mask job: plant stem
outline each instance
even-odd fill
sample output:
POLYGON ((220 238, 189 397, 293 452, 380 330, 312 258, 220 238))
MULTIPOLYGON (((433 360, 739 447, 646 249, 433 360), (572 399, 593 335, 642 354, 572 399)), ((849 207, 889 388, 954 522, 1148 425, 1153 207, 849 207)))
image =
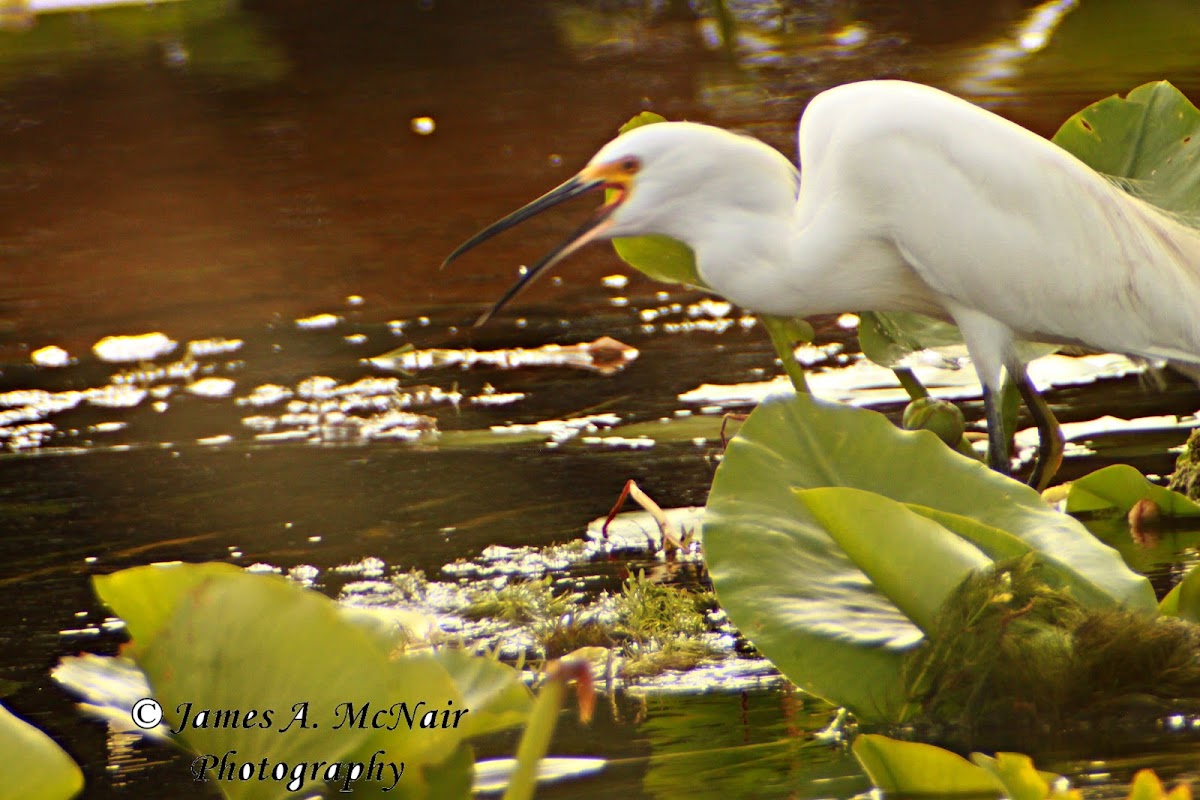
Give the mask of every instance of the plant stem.
POLYGON ((516 764, 502 800, 532 800, 536 785, 538 764, 548 750, 567 688, 566 681, 553 678, 545 683, 539 692, 529 716, 516 755, 516 764))
POLYGON ((906 367, 894 367, 893 372, 903 388, 909 396, 911 400, 916 400, 928 397, 929 393, 910 368, 906 367))
POLYGON ((760 319, 770 338, 785 371, 791 380, 798 393, 810 393, 805 377, 804 369, 795 358, 794 348, 797 343, 810 343, 813 338, 813 328, 802 320, 763 315, 760 319))

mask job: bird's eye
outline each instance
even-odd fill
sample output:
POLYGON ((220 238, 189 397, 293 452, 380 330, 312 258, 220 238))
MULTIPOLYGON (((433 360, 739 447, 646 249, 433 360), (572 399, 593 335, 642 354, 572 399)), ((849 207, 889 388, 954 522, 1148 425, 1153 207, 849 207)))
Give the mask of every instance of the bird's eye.
POLYGON ((633 175, 640 170, 641 164, 640 160, 635 157, 631 156, 623 159, 620 163, 621 170, 628 174, 633 175))

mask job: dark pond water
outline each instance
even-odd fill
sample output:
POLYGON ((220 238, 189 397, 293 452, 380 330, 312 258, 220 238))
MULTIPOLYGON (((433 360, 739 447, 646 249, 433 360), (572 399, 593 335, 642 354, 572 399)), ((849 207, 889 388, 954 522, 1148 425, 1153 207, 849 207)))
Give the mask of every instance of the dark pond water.
MULTIPOLYGON (((199 796, 182 760, 159 748, 116 753, 102 724, 85 719, 47 674, 60 657, 80 651, 115 653, 119 638, 59 635, 103 620, 88 576, 148 562, 181 559, 328 568, 377 556, 392 569, 429 571, 495 543, 540 545, 576 539, 632 477, 664 507, 704 503, 721 417, 700 414, 650 448, 503 443, 490 427, 607 413, 624 423, 651 422, 690 407, 678 396, 701 385, 765 380, 778 372, 764 333, 731 310, 728 330, 682 330, 697 296, 632 275, 622 289, 601 284, 607 274, 629 274, 607 247, 587 248, 482 330, 468 327, 525 264, 574 227, 578 210, 541 217, 441 273, 437 264, 467 234, 566 178, 628 117, 642 109, 749 130, 791 155, 796 117, 816 91, 851 80, 897 76, 948 88, 1048 136, 1067 115, 1101 97, 1162 77, 1200 98, 1200 7, 1186 0, 1066 2, 730 3, 744 27, 736 62, 714 49, 696 19, 642 14, 643 3, 251 0, 190 0, 156 7, 33 16, 4 11, 0 58, 0 393, 42 388, 67 405, 18 434, 30 420, 4 419, 0 476, 0 677, 21 683, 4 703, 60 740, 85 768, 89 797, 199 796), (288 424, 279 410, 237 403, 267 383, 301 393, 304 380, 323 375, 345 384, 382 373, 361 361, 397 347, 494 349, 589 342, 604 334, 640 350, 637 360, 613 376, 560 368, 436 370, 401 377, 391 394, 426 385, 464 398, 415 405, 443 434, 410 442, 288 424), (240 348, 183 361, 185 380, 100 361, 91 347, 104 336, 158 331, 183 347, 189 339, 239 339, 240 348), (60 370, 32 366, 31 353, 54 344, 78 360, 60 370), (505 406, 469 402, 491 390, 525 396, 505 406), (242 420, 258 413, 275 434, 299 430, 299 440, 267 436, 242 420), (133 395, 96 395, 120 370, 133 395), (200 377, 233 380, 200 394, 182 387, 200 377), (341 318, 330 327, 296 325, 319 313, 341 318), (649 328, 643 311, 662 312, 649 328)), ((590 728, 568 727, 555 752, 615 759, 603 777, 546 792, 552 797, 848 797, 868 787, 848 755, 807 741, 829 718, 828 707, 786 691, 635 701, 623 698, 590 728)), ((1179 379, 1156 391, 1127 376, 1049 394, 1064 421, 1196 412, 1200 391, 1179 379)), ((1068 462, 1065 478, 1117 459, 1165 475, 1185 430, 1109 439, 1110 448, 1068 462)), ((1091 765, 1085 753, 1063 753, 1063 768, 1125 777, 1139 760, 1091 765)), ((1147 566, 1163 576, 1195 553, 1195 541, 1170 542, 1147 566)), ((1154 756, 1165 775, 1195 767, 1195 741, 1154 756)), ((855 341, 830 319, 817 321, 822 343, 855 341)))

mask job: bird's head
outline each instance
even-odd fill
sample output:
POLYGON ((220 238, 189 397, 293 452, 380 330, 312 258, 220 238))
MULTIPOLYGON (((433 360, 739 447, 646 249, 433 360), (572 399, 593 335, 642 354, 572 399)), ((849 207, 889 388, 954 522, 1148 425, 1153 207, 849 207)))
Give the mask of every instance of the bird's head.
POLYGON ((540 275, 590 241, 660 233, 693 245, 693 233, 711 226, 721 214, 734 207, 754 212, 761 207, 777 207, 780 199, 793 204, 800 180, 797 171, 783 155, 758 140, 709 126, 684 122, 667 122, 638 127, 607 143, 573 178, 484 229, 458 247, 444 262, 443 267, 471 248, 549 208, 576 197, 603 189, 613 190, 608 198, 578 229, 526 271, 476 324, 482 324, 540 275))

